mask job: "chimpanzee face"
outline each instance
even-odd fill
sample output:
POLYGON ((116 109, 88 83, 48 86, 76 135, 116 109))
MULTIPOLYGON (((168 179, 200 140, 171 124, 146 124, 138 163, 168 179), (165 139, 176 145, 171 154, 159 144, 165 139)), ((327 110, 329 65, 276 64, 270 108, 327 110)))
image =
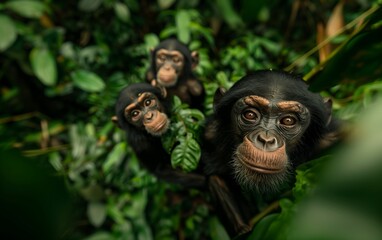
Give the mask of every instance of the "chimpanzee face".
POLYGON ((124 116, 127 122, 138 128, 145 128, 147 132, 153 135, 157 136, 162 134, 167 131, 169 124, 169 120, 162 107, 156 95, 150 92, 145 92, 138 94, 137 98, 125 107, 124 116))
POLYGON ((178 78, 182 73, 184 67, 185 61, 183 54, 179 51, 175 50, 160 49, 156 52, 155 61, 156 62, 157 80, 161 86, 170 87, 176 85, 178 78))

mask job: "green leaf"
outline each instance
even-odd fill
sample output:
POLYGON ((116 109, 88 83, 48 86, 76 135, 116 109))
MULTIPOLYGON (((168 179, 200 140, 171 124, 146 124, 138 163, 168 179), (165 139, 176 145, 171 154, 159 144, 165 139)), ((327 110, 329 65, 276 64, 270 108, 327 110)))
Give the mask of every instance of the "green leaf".
POLYGON ((78 8, 83 11, 88 12, 94 11, 101 5, 102 1, 103 0, 80 0, 78 4, 78 8))
POLYGON ((43 48, 35 48, 31 51, 30 56, 30 60, 32 67, 33 72, 42 83, 48 86, 52 86, 56 84, 57 78, 57 74, 56 63, 52 53, 47 49, 43 48))
POLYGON ((123 3, 117 2, 114 6, 114 10, 116 14, 116 15, 120 20, 124 22, 128 22, 130 19, 130 15, 131 17, 130 11, 127 5, 123 3))
POLYGON ((212 240, 229 240, 230 238, 226 231, 220 222, 217 217, 213 217, 209 219, 209 224, 210 236, 212 240))
POLYGON ((91 224, 96 227, 98 227, 102 225, 106 217, 106 209, 104 204, 97 202, 92 202, 88 204, 87 215, 91 224))
POLYGON ((0 15, 0 51, 4 51, 5 50, 13 44, 16 39, 17 35, 16 28, 14 22, 8 17, 4 15, 0 15))
POLYGON ((97 92, 101 91, 105 88, 105 84, 103 80, 97 75, 95 73, 84 70, 77 70, 73 72, 72 71, 71 75, 74 85, 83 90, 89 92, 97 92))
POLYGON ((188 172, 193 170, 197 168, 200 158, 201 154, 201 150, 199 144, 192 138, 192 134, 189 134, 184 138, 179 139, 180 144, 176 146, 171 155, 171 161, 172 165, 174 168, 179 167, 185 171, 188 172))
POLYGON ((216 2, 215 0, 216 6, 216 7, 220 13, 220 14, 231 28, 235 29, 236 28, 244 26, 244 24, 242 20, 239 16, 235 11, 232 5, 232 1, 228 0, 217 0, 216 2))
POLYGON ((168 8, 172 6, 171 5, 176 1, 174 0, 158 0, 158 4, 160 8, 161 9, 163 10, 168 8))
POLYGON ((190 34, 191 36, 190 29, 190 17, 189 13, 185 10, 181 10, 176 13, 176 21, 177 35, 179 40, 184 43, 189 43, 190 39, 190 34))
POLYGON ((113 235, 112 237, 111 233, 104 231, 100 232, 97 232, 92 234, 84 239, 82 240, 108 240, 113 239, 113 235))
POLYGON ((248 240, 265 239, 266 234, 268 231, 270 226, 279 215, 274 213, 275 214, 270 214, 266 216, 257 223, 254 228, 252 232, 248 238, 248 240))
POLYGON ((110 171, 111 168, 117 165, 121 162, 124 157, 126 153, 126 147, 127 147, 125 142, 120 142, 120 143, 116 145, 113 149, 108 155, 106 160, 103 165, 103 170, 105 173, 110 171))
POLYGON ((48 12, 49 9, 47 7, 43 2, 30 0, 17 0, 13 1, 8 1, 5 5, 5 7, 11 10, 24 17, 31 18, 39 18, 44 12, 48 12))

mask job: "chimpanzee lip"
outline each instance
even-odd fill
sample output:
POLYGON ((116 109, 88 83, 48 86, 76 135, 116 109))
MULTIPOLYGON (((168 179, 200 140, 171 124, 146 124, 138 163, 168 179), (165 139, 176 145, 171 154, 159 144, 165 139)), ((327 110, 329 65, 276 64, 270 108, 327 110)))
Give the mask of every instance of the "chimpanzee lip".
POLYGON ((285 169, 281 168, 274 168, 262 165, 252 163, 249 159, 243 156, 237 159, 246 167, 256 172, 262 173, 265 174, 274 174, 282 172, 285 169))
POLYGON ((160 81, 166 82, 170 82, 173 81, 172 75, 168 74, 169 75, 165 74, 161 74, 159 77, 160 81))
POLYGON ((164 121, 163 121, 160 123, 156 125, 155 130, 155 131, 159 131, 165 127, 167 122, 165 119, 164 121))

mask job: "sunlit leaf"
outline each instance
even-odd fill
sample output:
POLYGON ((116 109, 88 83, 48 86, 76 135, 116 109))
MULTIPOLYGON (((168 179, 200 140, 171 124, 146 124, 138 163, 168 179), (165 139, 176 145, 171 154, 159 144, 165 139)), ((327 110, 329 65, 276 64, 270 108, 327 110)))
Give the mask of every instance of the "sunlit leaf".
POLYGON ((116 14, 116 15, 120 20, 124 22, 128 22, 130 19, 130 11, 127 5, 123 3, 119 2, 116 2, 114 6, 114 10, 116 14))
POLYGON ((115 145, 113 149, 108 155, 103 165, 103 171, 106 172, 110 171, 111 168, 114 167, 120 163, 124 157, 126 152, 126 147, 127 147, 125 142, 121 142, 116 145, 115 145))
POLYGON ((95 73, 84 70, 78 70, 71 73, 71 76, 73 80, 74 85, 81 89, 85 91, 92 92, 97 92, 101 91, 105 88, 105 84, 103 80, 97 75, 95 73))
POLYGON ((327 37, 331 37, 337 34, 344 26, 344 20, 343 11, 344 1, 340 0, 342 1, 339 1, 333 10, 333 11, 327 23, 326 29, 326 33, 327 37))
POLYGON ((103 232, 98 232, 94 233, 91 235, 83 239, 84 240, 108 240, 113 239, 113 238, 112 234, 109 233, 105 231, 101 231, 103 232))
POLYGON ((184 10, 181 10, 176 13, 176 21, 177 35, 179 40, 184 43, 189 43, 190 39, 190 34, 191 36, 190 29, 190 20, 191 22, 190 16, 188 12, 184 10))
POLYGON ((95 10, 102 4, 102 0, 80 0, 78 3, 78 8, 83 11, 88 12, 94 11, 95 10))
POLYGON ((52 53, 47 49, 45 48, 35 48, 31 51, 30 56, 30 60, 32 67, 34 73, 40 81, 44 84, 48 86, 52 86, 56 84, 57 78, 57 74, 56 63, 52 53))
POLYGON ((13 22, 10 18, 4 15, 0 15, 0 51, 4 51, 5 50, 13 44, 16 39, 17 35, 15 24, 13 22))
POLYGON ((147 49, 151 49, 155 48, 155 46, 159 44, 159 39, 157 35, 153 34, 146 34, 144 38, 145 46, 146 44, 147 49))
POLYGON ((158 0, 158 4, 161 9, 166 9, 170 7, 175 1, 176 0, 158 0))
POLYGON ((30 0, 16 0, 14 1, 10 1, 6 2, 5 7, 11 10, 24 17, 31 18, 40 18, 43 13, 48 11, 48 8, 43 2, 30 0))
POLYGON ((106 217, 106 209, 104 204, 97 202, 91 202, 88 204, 87 215, 88 217, 90 222, 93 226, 98 227, 102 225, 106 217))

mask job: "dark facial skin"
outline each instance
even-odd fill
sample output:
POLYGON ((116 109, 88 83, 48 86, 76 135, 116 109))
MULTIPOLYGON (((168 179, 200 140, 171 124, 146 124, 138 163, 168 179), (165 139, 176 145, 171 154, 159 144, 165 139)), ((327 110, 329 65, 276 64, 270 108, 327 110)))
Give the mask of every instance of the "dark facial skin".
POLYGON ((160 85, 166 87, 170 87, 175 86, 178 80, 178 75, 182 74, 182 70, 184 66, 184 58, 181 52, 175 50, 171 50, 161 49, 156 52, 155 60, 156 59, 157 78, 156 79, 160 85))
POLYGON ((254 185, 269 189, 274 188, 287 178, 291 167, 287 154, 286 149, 293 148, 298 142, 309 124, 310 120, 309 110, 303 105, 296 101, 279 101, 274 99, 270 100, 256 95, 252 95, 241 98, 237 101, 233 107, 232 114, 232 121, 240 138, 242 138, 242 143, 238 145, 234 157, 233 165, 236 176, 242 186, 250 187, 254 185))
POLYGON ((155 136, 159 136, 166 132, 168 128, 169 124, 169 120, 167 116, 163 111, 163 108, 160 103, 157 97, 153 93, 149 92, 140 93, 136 100, 126 106, 124 113, 125 119, 134 126, 141 128, 145 128, 148 133, 155 136))
POLYGON ((175 39, 167 39, 160 42, 151 52, 151 61, 150 66, 146 74, 147 81, 153 86, 160 88, 164 96, 178 96, 183 102, 188 104, 192 108, 197 108, 202 110, 204 101, 205 93, 204 86, 196 77, 193 71, 196 67, 199 61, 199 54, 195 51, 191 52, 187 46, 175 39))

